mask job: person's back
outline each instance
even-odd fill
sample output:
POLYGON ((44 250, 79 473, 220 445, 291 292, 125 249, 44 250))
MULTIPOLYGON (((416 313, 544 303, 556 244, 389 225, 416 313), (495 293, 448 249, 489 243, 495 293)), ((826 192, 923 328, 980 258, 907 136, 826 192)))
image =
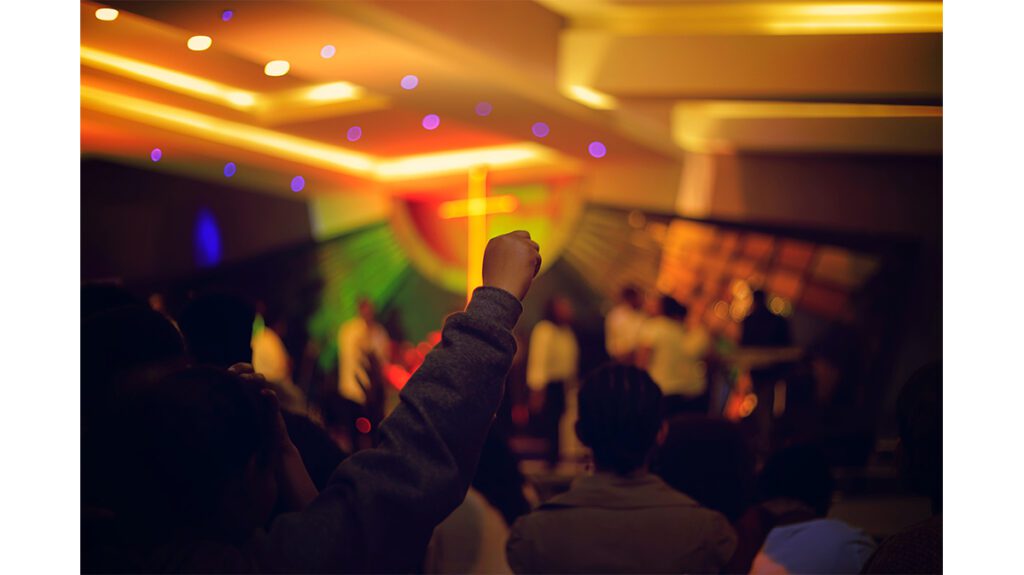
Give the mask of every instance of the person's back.
POLYGON ((717 572, 729 560, 736 545, 735 535, 723 515, 701 507, 689 497, 670 488, 658 477, 647 473, 646 462, 661 423, 661 392, 647 374, 636 367, 612 365, 603 368, 587 379, 579 393, 579 418, 575 429, 581 441, 593 450, 597 473, 577 479, 569 491, 553 498, 530 514, 519 519, 513 527, 508 546, 509 564, 516 573, 582 572, 717 572))
POLYGON ((736 545, 735 535, 724 515, 702 507, 689 497, 674 490, 654 474, 640 473, 633 477, 606 473, 597 473, 577 480, 569 491, 553 498, 519 521, 513 529, 508 548, 509 562, 516 573, 717 573, 730 558, 736 545))

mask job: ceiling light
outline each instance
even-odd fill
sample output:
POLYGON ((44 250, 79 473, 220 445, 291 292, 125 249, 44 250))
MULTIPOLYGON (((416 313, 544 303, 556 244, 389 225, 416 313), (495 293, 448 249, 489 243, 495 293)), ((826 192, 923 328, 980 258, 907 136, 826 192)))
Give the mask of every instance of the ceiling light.
POLYGON ((95 15, 98 20, 105 21, 113 21, 117 19, 119 15, 119 11, 115 9, 111 8, 101 8, 96 10, 95 15))
POLYGON ((265 75, 272 77, 278 77, 286 75, 290 69, 290 65, 288 61, 282 60, 274 60, 266 63, 264 70, 265 75))
POLYGON ((204 51, 210 48, 212 44, 212 40, 209 36, 197 35, 189 38, 187 42, 187 47, 193 51, 204 51))

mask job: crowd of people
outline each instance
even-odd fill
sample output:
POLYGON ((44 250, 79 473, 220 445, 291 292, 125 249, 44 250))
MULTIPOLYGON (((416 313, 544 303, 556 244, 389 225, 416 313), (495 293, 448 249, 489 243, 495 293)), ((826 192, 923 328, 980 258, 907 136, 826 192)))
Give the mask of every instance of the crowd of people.
MULTIPOLYGON (((524 231, 494 237, 484 252, 483 281, 464 310, 447 317, 436 345, 413 365, 399 386, 389 380, 387 338, 368 300, 340 330, 338 392, 320 400, 315 408, 291 378, 290 361, 276 332, 244 299, 221 293, 199 295, 173 317, 111 285, 88 285, 82 291, 82 569, 86 572, 377 572, 478 573, 628 572, 663 573, 880 573, 941 572, 941 365, 921 369, 903 389, 897 406, 904 467, 911 486, 932 499, 932 519, 880 542, 829 515, 835 486, 828 453, 813 441, 761 448, 738 423, 717 416, 711 403, 706 364, 713 340, 681 303, 666 295, 645 306, 640 290, 628 286, 605 319, 608 363, 581 377, 571 301, 554 297, 528 339, 525 375, 531 424, 545 443, 543 458, 552 468, 561 460, 589 460, 593 469, 576 477, 566 491, 543 499, 526 476, 495 418, 519 344, 513 332, 540 264, 539 248, 524 231)), ((753 310, 743 325, 743 343, 761 348, 785 348, 793 342, 783 319, 766 312, 764 295, 755 292, 753 310)), ((768 365, 752 378, 756 397, 779 378, 778 366, 768 365)))

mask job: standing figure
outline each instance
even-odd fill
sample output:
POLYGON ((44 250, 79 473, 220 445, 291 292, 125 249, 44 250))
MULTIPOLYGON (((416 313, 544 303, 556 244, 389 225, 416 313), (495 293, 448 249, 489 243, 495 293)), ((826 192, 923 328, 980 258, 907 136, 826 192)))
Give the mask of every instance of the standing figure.
POLYGON ((686 306, 669 296, 662 296, 659 315, 646 322, 641 332, 637 360, 638 367, 646 369, 665 396, 665 414, 669 415, 685 412, 707 414, 709 407, 709 397, 704 359, 710 348, 710 337, 700 326, 688 327, 685 322, 688 312, 686 306))
MULTIPOLYGON (((756 289, 753 293, 753 301, 750 314, 742 321, 741 347, 772 348, 781 348, 790 346, 792 342, 789 325, 786 319, 771 312, 767 305, 766 292, 756 289)), ((750 374, 753 390, 757 397, 757 403, 751 417, 757 433, 756 443, 759 455, 766 456, 771 450, 771 441, 773 430, 775 388, 778 381, 784 377, 787 370, 787 364, 774 364, 750 370, 750 374)))
POLYGON ((641 292, 635 287, 630 285, 621 289, 619 302, 610 310, 605 319, 605 339, 606 349, 610 357, 621 363, 631 363, 636 349, 641 328, 647 318, 642 309, 643 298, 641 292))
MULTIPOLYGON (((538 416, 543 437, 548 440, 547 462, 553 468, 559 461, 562 417, 567 413, 567 391, 574 389, 578 371, 579 350, 577 341, 571 327, 573 308, 568 299, 557 296, 548 301, 544 319, 537 323, 531 334, 527 364, 527 383, 531 391, 531 404, 534 414, 538 416)), ((574 396, 571 401, 575 407, 574 396)))
MULTIPOLYGON (((363 296, 358 303, 358 315, 342 324, 338 334, 339 365, 339 392, 341 396, 366 407, 371 415, 382 415, 383 405, 383 390, 374 388, 382 379, 370 377, 367 371, 368 367, 382 366, 388 361, 390 344, 388 332, 377 320, 373 303, 363 296)), ((380 417, 371 417, 374 423, 379 422, 380 417)))

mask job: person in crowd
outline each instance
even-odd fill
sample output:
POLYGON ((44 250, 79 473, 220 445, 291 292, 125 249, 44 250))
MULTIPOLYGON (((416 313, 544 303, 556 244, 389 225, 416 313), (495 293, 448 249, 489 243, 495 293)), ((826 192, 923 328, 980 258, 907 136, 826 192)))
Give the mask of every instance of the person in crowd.
POLYGON ((338 333, 339 381, 338 391, 343 397, 366 406, 374 423, 379 422, 384 410, 384 389, 372 387, 367 371, 367 360, 371 356, 381 365, 386 365, 390 356, 391 341, 385 328, 377 319, 374 303, 365 297, 360 297, 357 304, 358 314, 342 324, 338 333))
POLYGON ((699 573, 718 572, 732 556, 737 539, 727 519, 719 513, 702 507, 691 498, 671 488, 657 476, 647 472, 648 458, 661 428, 662 393, 646 372, 632 366, 612 364, 602 367, 584 381, 579 393, 579 417, 575 427, 580 440, 592 450, 596 473, 578 478, 567 492, 554 497, 514 523, 506 550, 511 568, 517 573, 699 573))
POLYGON ((931 517, 885 540, 864 568, 863 573, 942 573, 942 362, 934 362, 918 370, 903 387, 897 401, 897 414, 900 439, 899 450, 903 475, 913 490, 929 497, 933 513, 931 517))
MULTIPOLYGON (((122 410, 118 398, 135 388, 187 364, 184 343, 179 332, 167 318, 134 299, 122 297, 126 291, 107 298, 114 291, 102 290, 104 295, 90 300, 90 315, 81 322, 81 447, 83 461, 90 464, 82 466, 82 505, 90 514, 108 508, 110 489, 110 461, 118 456, 109 448, 111 438, 122 432, 114 422, 122 410)), ((83 288, 83 300, 96 293, 92 288, 83 288)))
POLYGON ((643 311, 643 298, 639 289, 631 285, 622 288, 618 302, 608 313, 605 320, 605 342, 607 353, 613 360, 627 364, 632 363, 636 349, 641 328, 647 318, 643 311))
MULTIPOLYGON (((236 367, 248 371, 255 371, 252 366, 254 351, 252 344, 256 313, 255 307, 242 297, 228 292, 213 292, 199 295, 189 302, 181 312, 179 323, 193 364, 219 367, 225 369, 236 367)), ((336 466, 347 456, 331 439, 328 433, 319 425, 312 421, 300 410, 284 409, 283 419, 288 428, 292 440, 297 447, 315 484, 319 486, 325 485, 336 466)), ((284 399, 278 398, 279 403, 290 406, 295 400, 285 394, 284 399)), ((276 390, 281 387, 270 382, 269 387, 276 390)))
POLYGON ((80 290, 80 316, 83 321, 92 315, 120 307, 132 305, 143 305, 143 302, 117 282, 84 282, 80 290))
POLYGON ((476 474, 466 498, 460 506, 434 530, 424 566, 426 573, 476 573, 487 574, 510 573, 505 551, 510 526, 518 517, 530 512, 530 506, 524 494, 525 480, 505 440, 493 425, 484 444, 476 474))
POLYGON ((824 452, 818 446, 798 445, 780 450, 768 460, 759 478, 760 503, 751 509, 736 523, 740 542, 737 553, 729 567, 730 572, 745 572, 748 565, 750 574, 837 574, 858 573, 875 549, 875 543, 867 534, 839 520, 826 518, 832 500, 834 481, 824 452))
POLYGON ((292 380, 292 361, 278 331, 287 326, 284 322, 275 322, 276 330, 270 324, 274 322, 269 321, 265 305, 261 302, 258 306, 262 310, 257 314, 252 333, 252 364, 256 372, 264 376, 267 382, 275 391, 283 409, 295 413, 307 413, 307 401, 304 393, 292 380))
POLYGON ((707 508, 720 512, 731 522, 736 521, 753 499, 755 482, 754 457, 746 439, 737 423, 695 414, 681 414, 668 421, 667 432, 652 461, 651 470, 662 478, 668 485, 692 498, 707 508))
POLYGON ((323 490, 316 490, 287 431, 276 398, 250 370, 236 368, 236 373, 215 367, 188 368, 123 399, 131 408, 125 409, 115 450, 123 455, 117 462, 117 496, 112 506, 119 533, 89 554, 85 572, 162 571, 243 572, 408 571, 420 568, 430 533, 464 499, 499 401, 515 345, 511 332, 522 310, 521 304, 540 266, 539 248, 524 231, 493 238, 484 252, 483 287, 476 289, 465 311, 447 317, 441 340, 403 390, 400 404, 381 425, 379 446, 357 453, 340 464, 323 490), (276 503, 293 510, 268 520, 276 503))
POLYGON ((710 348, 710 339, 705 331, 688 327, 685 323, 688 311, 685 306, 670 296, 665 295, 661 298, 659 315, 645 322, 639 337, 639 350, 637 354, 637 365, 648 371, 665 396, 665 410, 668 415, 679 413, 707 413, 709 409, 709 397, 704 359, 710 348))
MULTIPOLYGON (((578 372, 579 347, 572 328, 573 307, 567 298, 556 296, 547 302, 544 319, 536 324, 530 336, 527 363, 527 383, 530 390, 532 411, 537 417, 542 435, 548 443, 546 460, 552 468, 558 463, 565 444, 572 443, 563 432, 565 415, 572 410, 567 409, 567 401, 575 405, 574 391, 578 372)), ((567 421, 571 425, 573 418, 567 421)))
MULTIPOLYGON (((774 314, 768 307, 766 291, 758 289, 751 294, 753 299, 750 313, 742 320, 740 346, 750 348, 784 348, 792 345, 792 338, 788 321, 782 316, 774 314)), ((757 398, 757 404, 749 419, 755 429, 757 440, 756 446, 760 456, 765 458, 771 450, 771 439, 773 431, 774 406, 776 385, 786 374, 787 364, 779 362, 750 370, 751 383, 757 398)))

